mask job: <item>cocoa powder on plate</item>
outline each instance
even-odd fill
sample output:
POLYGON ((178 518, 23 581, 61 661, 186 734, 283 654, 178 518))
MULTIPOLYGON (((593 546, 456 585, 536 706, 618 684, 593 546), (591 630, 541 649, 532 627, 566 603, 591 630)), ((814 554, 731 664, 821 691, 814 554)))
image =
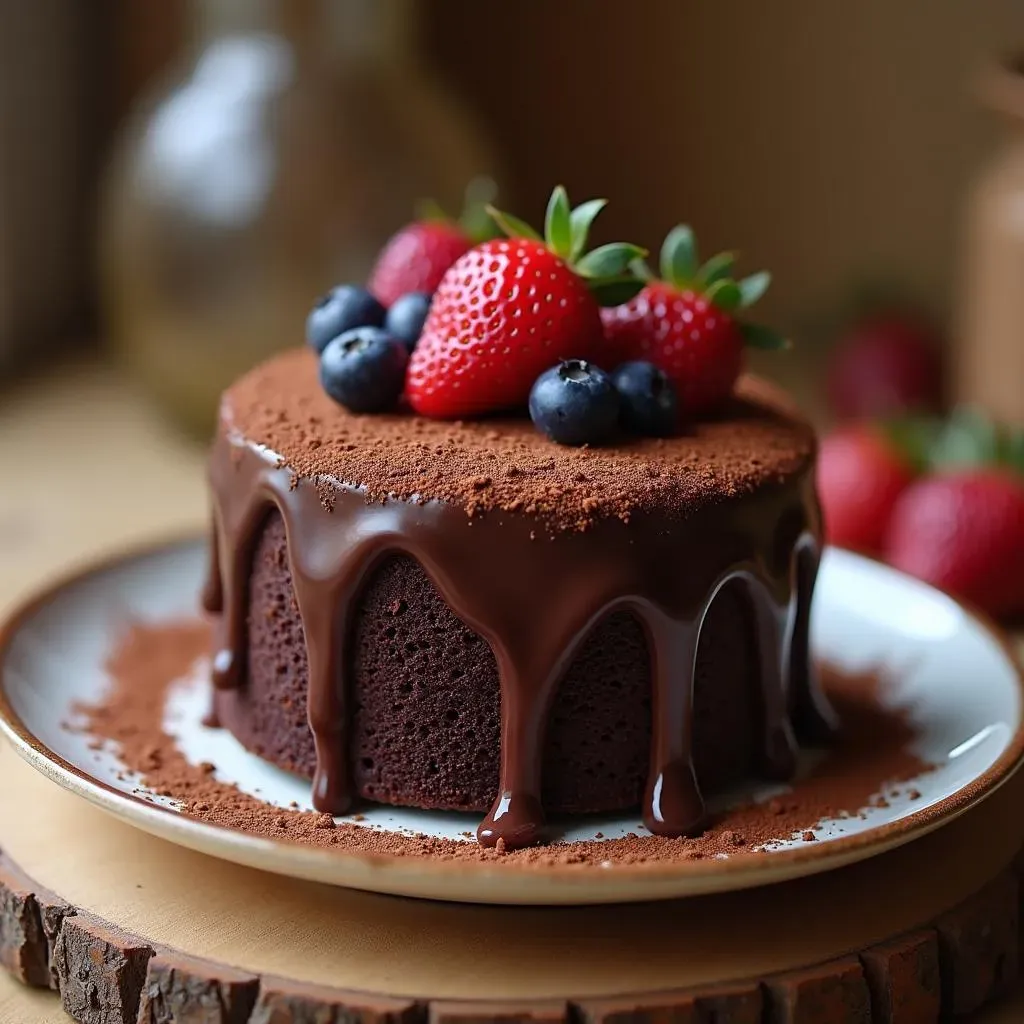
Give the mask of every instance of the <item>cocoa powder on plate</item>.
POLYGON ((203 821, 260 836, 373 855, 430 857, 445 860, 494 861, 538 868, 554 865, 632 865, 753 854, 765 851, 781 841, 798 837, 809 843, 815 839, 811 830, 824 819, 859 815, 901 792, 900 784, 918 776, 929 767, 909 750, 914 732, 904 714, 883 707, 880 698, 886 680, 883 673, 845 675, 825 667, 822 682, 844 724, 834 744, 813 771, 783 795, 760 804, 747 803, 716 816, 700 836, 675 840, 642 834, 622 838, 557 844, 517 851, 487 850, 474 843, 386 832, 343 821, 332 825, 327 815, 274 806, 216 779, 210 762, 189 763, 163 728, 164 707, 170 687, 209 654, 209 628, 203 621, 189 620, 154 624, 132 623, 115 642, 106 666, 112 686, 99 704, 83 707, 87 732, 114 745, 127 770, 139 774, 147 791, 179 801, 182 812, 203 821))

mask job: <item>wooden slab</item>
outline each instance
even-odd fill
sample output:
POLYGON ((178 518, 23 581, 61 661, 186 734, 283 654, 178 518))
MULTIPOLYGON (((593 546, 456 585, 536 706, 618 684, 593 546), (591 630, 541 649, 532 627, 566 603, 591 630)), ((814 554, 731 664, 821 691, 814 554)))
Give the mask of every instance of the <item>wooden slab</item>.
POLYGON ((28 984, 45 985, 57 974, 65 1008, 82 1021, 200 1021, 218 1024, 341 1019, 406 1024, 575 1019, 604 1024, 660 1020, 742 1024, 929 1020, 941 1009, 966 1013, 1007 992, 1016 981, 1019 891, 1016 856, 1024 840, 1023 776, 956 823, 907 847, 837 872, 763 889, 663 904, 552 909, 479 907, 389 898, 290 880, 210 859, 143 834, 60 789, 4 749, 0 756, 0 840, 7 860, 0 863, 0 905, 8 910, 0 926, 0 959, 28 984))

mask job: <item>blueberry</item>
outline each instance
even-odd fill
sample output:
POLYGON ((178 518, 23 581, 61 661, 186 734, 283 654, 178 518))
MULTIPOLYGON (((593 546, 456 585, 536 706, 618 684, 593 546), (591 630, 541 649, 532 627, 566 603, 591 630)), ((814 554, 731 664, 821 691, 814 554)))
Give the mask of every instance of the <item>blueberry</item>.
POLYGON ((678 405, 675 389, 665 373, 652 363, 644 361, 632 361, 620 365, 612 374, 612 382, 620 397, 621 403, 621 421, 624 428, 635 435, 658 437, 669 436, 675 429, 678 405))
POLYGON ((377 327, 360 327, 346 332, 330 341, 324 349, 320 361, 320 378, 322 386, 330 397, 353 412, 361 413, 384 412, 394 407, 403 391, 408 352, 404 344, 377 327))
POLYGON ((311 347, 322 353, 328 342, 345 332, 358 327, 369 326, 379 327, 383 325, 386 311, 379 301, 367 290, 356 285, 346 284, 336 287, 320 299, 309 314, 306 323, 306 340, 311 347))
POLYGON ((584 360, 571 359, 565 361, 543 373, 533 385, 529 399, 529 413, 536 427, 553 441, 566 445, 596 444, 606 440, 615 432, 619 416, 619 397, 608 375, 602 370, 584 360))
POLYGON ((393 336, 404 342, 411 352, 420 336, 432 299, 430 294, 423 292, 411 292, 398 297, 388 310, 384 324, 386 330, 393 336))

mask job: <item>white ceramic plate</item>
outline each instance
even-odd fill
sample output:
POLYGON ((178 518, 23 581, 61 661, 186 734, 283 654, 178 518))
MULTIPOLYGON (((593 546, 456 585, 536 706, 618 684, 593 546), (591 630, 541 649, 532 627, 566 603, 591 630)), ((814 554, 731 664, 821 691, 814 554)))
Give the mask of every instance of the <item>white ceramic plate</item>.
MULTIPOLYGON (((89 749, 90 738, 73 728, 76 705, 96 701, 109 683, 102 667, 114 632, 129 617, 157 620, 193 613, 205 559, 203 547, 193 540, 127 556, 59 585, 27 604, 7 625, 0 647, 0 725, 24 758, 57 782, 145 830, 209 854, 283 874, 376 891, 431 898, 500 903, 571 903, 646 900, 746 888, 838 867, 908 842, 956 817, 997 788, 1018 767, 1024 748, 1024 700, 1019 672, 1000 637, 949 598, 884 566, 838 550, 826 553, 818 585, 812 631, 816 655, 848 671, 890 668, 896 681, 887 698, 908 710, 917 734, 914 751, 936 768, 901 786, 902 794, 857 816, 824 821, 815 830, 817 841, 790 840, 763 854, 630 866, 527 870, 499 861, 453 864, 420 857, 381 857, 270 840, 184 817, 169 800, 142 796, 113 753, 89 749)), ((215 762, 218 776, 283 807, 293 801, 309 808, 309 786, 248 755, 228 733, 203 727, 199 721, 207 705, 206 665, 199 664, 174 687, 164 720, 189 760, 215 762)), ((460 839, 475 827, 476 816, 364 807, 364 826, 460 839)), ((563 839, 613 838, 642 830, 636 818, 594 818, 562 830, 563 839)), ((753 790, 759 800, 780 791, 776 788, 753 790)))

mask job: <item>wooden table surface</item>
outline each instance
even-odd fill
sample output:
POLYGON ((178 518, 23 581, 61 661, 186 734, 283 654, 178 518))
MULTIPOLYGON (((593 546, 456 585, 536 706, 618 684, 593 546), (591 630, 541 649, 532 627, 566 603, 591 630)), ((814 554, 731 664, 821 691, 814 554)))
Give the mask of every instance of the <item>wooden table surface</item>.
MULTIPOLYGON (((0 539, 0 616, 48 579, 119 548, 203 525, 206 513, 202 450, 176 436, 113 372, 99 366, 85 365, 31 383, 16 392, 0 394, 0 539)), ((54 1024, 65 1019, 53 994, 28 991, 0 972, 0 1024, 54 1024)), ((1024 994, 1012 1004, 996 1008, 978 1018, 979 1024, 1008 1024, 1024 1020, 1024 994)))
MULTIPOLYGON (((0 572, 0 617, 49 578, 124 546, 203 525, 206 509, 202 450, 180 438, 114 373, 97 365, 82 365, 33 381, 16 390, 0 393, 0 572)), ((54 994, 29 991, 0 971, 0 1024, 54 1024, 67 1021, 54 994)))
POLYGON ((85 365, 33 382, 14 392, 0 392, 0 609, 0 616, 16 601, 51 576, 122 547, 199 525, 205 521, 206 503, 202 448, 184 441, 113 373, 98 366, 85 365))

